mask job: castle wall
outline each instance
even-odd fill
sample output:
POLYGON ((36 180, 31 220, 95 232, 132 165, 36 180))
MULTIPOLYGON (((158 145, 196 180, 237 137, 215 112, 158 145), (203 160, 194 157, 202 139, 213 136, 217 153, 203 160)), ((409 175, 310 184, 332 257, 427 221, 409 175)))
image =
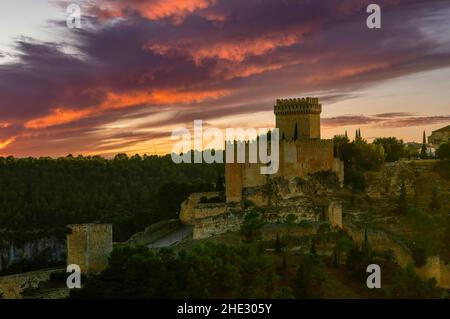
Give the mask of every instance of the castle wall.
POLYGON ((314 173, 319 171, 323 171, 332 170, 334 165, 333 140, 311 140, 309 141, 297 141, 297 162, 299 166, 299 174, 301 174, 297 176, 303 177, 310 173, 314 173))
POLYGON ((281 114, 276 116, 276 126, 280 131, 280 138, 283 138, 287 140, 293 140, 296 135, 298 139, 320 139, 320 114, 281 114), (297 126, 297 134, 294 132, 297 126))
POLYGON ((0 299, 22 299, 22 293, 25 289, 30 288, 37 288, 41 282, 45 282, 49 280, 52 273, 61 271, 63 269, 48 269, 44 270, 41 270, 7 276, 0 277, 0 299))
POLYGON ((427 280, 433 278, 436 280, 438 286, 445 289, 450 289, 450 264, 446 263, 441 260, 439 256, 428 256, 426 262, 426 264, 420 268, 416 267, 416 272, 418 276, 424 280, 427 280))
POLYGON ((243 173, 242 174, 243 178, 242 187, 244 188, 251 187, 255 187, 265 185, 267 182, 267 175, 261 174, 261 170, 260 170, 262 165, 258 163, 250 163, 248 164, 242 164, 243 173))
POLYGON ((240 228, 245 216, 241 214, 234 214, 230 213, 218 216, 205 218, 197 221, 194 227, 193 232, 193 239, 202 239, 217 235, 223 234, 227 232, 237 232, 240 228))
POLYGON ((67 261, 68 265, 73 264, 80 266, 82 273, 91 273, 100 272, 106 268, 108 264, 108 258, 112 250, 112 224, 79 224, 77 225, 69 225, 71 232, 67 237, 67 261))
MULTIPOLYGON (((202 197, 209 199, 214 197, 219 196, 219 192, 203 192, 201 193, 196 193, 192 194, 181 204, 180 217, 179 217, 182 223, 188 225, 192 225, 196 218, 207 215, 204 211, 205 209, 214 207, 220 204, 199 204, 202 197)), ((223 212, 222 210, 215 212, 213 209, 209 214, 215 215, 223 212)))

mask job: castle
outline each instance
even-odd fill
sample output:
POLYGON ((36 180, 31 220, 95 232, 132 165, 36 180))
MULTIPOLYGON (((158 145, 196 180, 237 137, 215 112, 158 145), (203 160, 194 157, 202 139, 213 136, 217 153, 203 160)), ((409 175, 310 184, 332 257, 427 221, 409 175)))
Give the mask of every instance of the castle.
MULTIPOLYGON (((253 141, 245 143, 245 163, 234 162, 225 164, 225 202, 214 202, 214 198, 218 198, 218 193, 201 193, 193 194, 181 205, 180 220, 185 224, 194 226, 193 238, 203 238, 230 231, 235 231, 239 229, 248 206, 266 209, 265 219, 276 222, 293 213, 300 220, 318 221, 321 217, 319 212, 324 210, 323 206, 319 207, 311 201, 311 196, 305 194, 305 181, 315 174, 321 172, 330 173, 335 176, 336 184, 342 186, 344 174, 344 166, 342 161, 334 157, 333 141, 321 139, 320 124, 320 117, 322 106, 317 98, 308 97, 292 99, 278 99, 274 107, 276 127, 279 132, 279 169, 275 174, 267 175, 261 174, 261 167, 267 164, 259 163, 251 163, 248 157, 250 145, 253 141)), ((341 224, 340 215, 336 213, 336 203, 327 203, 328 215, 332 217, 334 226, 341 224)), ((237 142, 227 143, 226 147, 236 147, 237 142)))
POLYGON ((241 202, 246 189, 262 186, 268 184, 268 178, 284 177, 289 179, 295 177, 304 178, 309 174, 321 171, 332 171, 336 173, 341 183, 343 182, 343 164, 339 159, 334 158, 333 141, 320 139, 320 114, 322 110, 322 106, 317 98, 305 98, 289 99, 285 100, 279 99, 274 107, 274 111, 276 118, 276 126, 279 130, 280 141, 279 160, 280 166, 277 173, 269 177, 260 173, 261 163, 225 163, 226 196, 227 202, 241 202))

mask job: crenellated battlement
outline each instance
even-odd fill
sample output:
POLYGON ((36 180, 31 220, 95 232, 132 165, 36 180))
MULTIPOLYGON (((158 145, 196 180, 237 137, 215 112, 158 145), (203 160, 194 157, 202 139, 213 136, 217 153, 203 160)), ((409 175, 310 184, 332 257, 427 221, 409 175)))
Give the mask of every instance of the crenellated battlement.
POLYGON ((297 140, 292 139, 288 140, 281 140, 280 142, 280 146, 284 144, 291 145, 297 145, 306 144, 318 146, 326 146, 333 145, 334 143, 332 139, 319 139, 301 140, 297 140))
POLYGON ((305 98, 278 99, 277 98, 276 104, 274 107, 274 111, 276 115, 299 114, 320 114, 322 110, 322 106, 319 102, 318 98, 307 97, 305 98))

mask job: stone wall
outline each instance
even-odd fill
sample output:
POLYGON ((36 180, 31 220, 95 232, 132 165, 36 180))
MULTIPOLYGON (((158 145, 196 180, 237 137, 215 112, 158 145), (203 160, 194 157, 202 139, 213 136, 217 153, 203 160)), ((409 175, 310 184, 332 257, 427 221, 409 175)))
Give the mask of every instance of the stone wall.
POLYGON ((427 280, 433 278, 436 280, 438 286, 446 289, 450 289, 450 265, 441 260, 439 256, 428 256, 426 262, 426 264, 421 268, 416 267, 416 272, 421 279, 427 280))
POLYGON ((112 224, 79 224, 77 225, 69 225, 71 232, 67 237, 67 246, 68 254, 67 263, 79 265, 84 274, 100 272, 106 268, 108 264, 108 259, 113 247, 112 244, 112 224))
POLYGON ((241 226, 244 219, 244 215, 242 214, 227 213, 217 216, 213 217, 209 217, 197 220, 193 230, 193 239, 201 239, 211 237, 217 235, 223 234, 227 232, 235 232, 239 230, 241 226))
POLYGON ((61 271, 63 269, 48 269, 13 275, 0 277, 0 298, 7 299, 21 299, 23 291, 28 288, 37 288, 39 285, 41 283, 49 280, 51 274, 55 272, 61 271))
POLYGON ((180 213, 180 219, 183 224, 190 225, 194 225, 197 219, 215 216, 226 213, 227 205, 226 203, 200 203, 202 197, 209 199, 220 195, 218 192, 206 192, 204 193, 195 193, 190 195, 187 200, 182 203, 180 213))
MULTIPOLYGON (((392 237, 383 231, 369 230, 368 228, 367 233, 367 237, 370 247, 379 251, 392 251, 396 258, 398 265, 403 268, 414 264, 413 258, 411 256, 411 251, 406 246, 392 238, 392 237)), ((416 274, 425 281, 432 278, 436 280, 438 286, 446 289, 450 289, 450 265, 441 260, 439 256, 428 256, 425 265, 422 267, 414 267, 416 274)), ((357 244, 361 245, 364 241, 365 231, 349 224, 344 225, 345 231, 348 231, 357 244)))

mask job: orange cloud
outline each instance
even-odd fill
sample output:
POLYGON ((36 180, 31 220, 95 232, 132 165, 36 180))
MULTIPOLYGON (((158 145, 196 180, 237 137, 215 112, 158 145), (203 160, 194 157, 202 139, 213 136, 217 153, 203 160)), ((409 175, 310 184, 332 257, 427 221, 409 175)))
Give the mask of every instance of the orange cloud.
POLYGON ((121 17, 126 10, 134 10, 139 12, 144 17, 151 20, 157 20, 167 18, 173 18, 174 22, 178 23, 182 22, 185 17, 186 16, 200 9, 204 9, 216 3, 216 0, 153 0, 151 1, 119 1, 112 4, 104 1, 100 4, 94 4, 91 10, 98 17, 105 19, 116 17, 121 17))
POLYGON ((79 120, 83 118, 94 116, 105 112, 108 110, 132 107, 145 104, 154 105, 187 104, 194 103, 198 103, 206 100, 219 98, 229 94, 230 92, 226 90, 189 92, 185 91, 165 90, 157 90, 150 92, 144 92, 142 91, 124 94, 111 92, 107 93, 105 101, 99 105, 80 110, 69 109, 61 107, 56 108, 48 115, 25 122, 25 127, 31 129, 39 129, 68 123, 79 120))
POLYGON ((107 94, 107 99, 102 103, 101 108, 104 109, 112 109, 123 108, 138 105, 146 104, 161 105, 198 103, 210 99, 216 99, 229 94, 230 92, 226 90, 208 91, 196 91, 190 92, 186 91, 166 90, 157 90, 150 92, 139 92, 120 94, 114 93, 112 92, 107 94))
POLYGON ((13 137, 9 138, 3 141, 0 141, 0 149, 3 149, 15 141, 16 137, 13 137))
POLYGON ((90 108, 81 110, 75 110, 60 108, 52 109, 52 113, 46 116, 28 121, 24 124, 26 128, 34 129, 43 128, 51 126, 64 124, 70 122, 89 116, 93 114, 95 110, 90 108))
POLYGON ((193 59, 197 65, 201 64, 204 59, 217 58, 238 63, 243 62, 248 56, 260 56, 277 48, 291 46, 297 43, 301 37, 298 31, 294 34, 288 35, 278 33, 265 35, 257 38, 224 42, 217 43, 200 47, 197 45, 191 45, 191 43, 180 43, 172 45, 162 44, 153 44, 146 46, 147 49, 152 51, 163 56, 173 49, 187 52, 193 59))

